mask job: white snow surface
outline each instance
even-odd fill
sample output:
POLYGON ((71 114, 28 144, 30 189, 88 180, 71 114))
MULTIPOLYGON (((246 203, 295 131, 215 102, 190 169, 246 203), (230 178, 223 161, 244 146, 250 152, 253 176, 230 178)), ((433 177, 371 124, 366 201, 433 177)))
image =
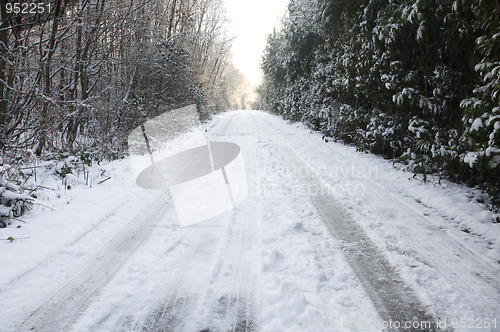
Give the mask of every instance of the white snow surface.
MULTIPOLYGON (((31 318, 45 314, 35 327, 41 331, 130 331, 134 330, 213 331, 237 330, 235 324, 244 324, 245 330, 276 331, 331 330, 339 326, 341 331, 382 331, 381 319, 375 306, 345 258, 343 244, 332 235, 316 212, 308 192, 299 182, 272 135, 282 138, 329 190, 331 195, 363 229, 382 254, 413 290, 429 317, 449 324, 473 320, 483 324, 487 318, 491 325, 482 331, 500 330, 500 224, 494 222, 499 216, 473 200, 479 193, 465 186, 432 179, 425 183, 394 167, 391 162, 337 142, 323 142, 321 133, 312 132, 301 125, 287 123, 278 117, 260 111, 235 111, 216 116, 208 126, 210 140, 238 143, 244 160, 249 190, 248 197, 233 210, 206 221, 181 228, 174 209, 165 192, 142 189, 137 187, 129 158, 115 161, 102 166, 112 178, 91 188, 75 178, 71 190, 64 189, 53 175, 38 176, 42 184, 55 190, 43 190, 42 203, 22 218, 26 223, 15 221, 0 232, 0 238, 13 237, 14 241, 0 241, 0 331, 30 330, 31 318), (56 319, 67 309, 66 323, 56 319), (167 205, 164 211, 157 207, 167 205)), ((181 146, 191 137, 183 134, 182 140, 168 143, 181 146)), ((461 326, 453 326, 455 331, 468 331, 461 326)))

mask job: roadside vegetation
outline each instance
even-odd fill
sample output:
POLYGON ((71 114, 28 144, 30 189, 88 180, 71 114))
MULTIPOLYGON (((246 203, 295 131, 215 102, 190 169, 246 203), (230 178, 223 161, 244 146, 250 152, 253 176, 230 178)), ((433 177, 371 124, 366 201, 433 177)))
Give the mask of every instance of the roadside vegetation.
POLYGON ((500 199, 500 0, 465 1, 461 0, 358 0, 293 0, 289 2, 288 13, 280 28, 269 36, 262 64, 265 80, 260 89, 260 104, 291 121, 301 121, 327 135, 357 146, 359 150, 373 152, 403 163, 412 171, 422 175, 433 174, 472 186, 478 186, 490 194, 492 204, 498 206, 500 199))
POLYGON ((232 38, 227 32, 228 23, 223 0, 48 0, 41 7, 36 0, 22 2, 11 0, 0 0, 1 14, 0 45, 0 210, 1 226, 30 208, 33 202, 37 183, 35 173, 41 163, 63 182, 66 177, 73 176, 87 182, 83 177, 84 169, 105 160, 117 159, 127 154, 126 136, 135 128, 150 118, 176 108, 195 104, 202 119, 240 103, 242 97, 235 95, 233 87, 245 82, 231 63, 232 38), (63 171, 57 168, 69 158, 73 161, 63 171))

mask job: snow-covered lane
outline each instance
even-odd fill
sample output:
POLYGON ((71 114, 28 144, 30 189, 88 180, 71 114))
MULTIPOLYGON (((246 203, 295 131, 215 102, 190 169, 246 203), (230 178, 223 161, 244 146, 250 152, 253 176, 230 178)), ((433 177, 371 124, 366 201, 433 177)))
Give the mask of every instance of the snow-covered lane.
POLYGON ((80 313, 88 304, 98 299, 97 295, 102 287, 107 284, 116 271, 145 240, 154 227, 164 215, 167 209, 168 203, 164 195, 159 195, 152 203, 148 204, 126 225, 113 236, 105 246, 95 252, 94 257, 86 267, 32 313, 28 317, 20 326, 19 331, 42 330, 60 331, 66 330, 77 320, 80 313))
MULTIPOLYGON (((106 186, 96 187, 90 190, 78 186, 69 191, 58 189, 44 203, 54 209, 38 209, 24 217, 26 223, 17 228, 3 230, 16 237, 28 237, 26 241, 17 240, 12 243, 2 243, 1 263, 2 268, 0 294, 0 330, 10 331, 21 325, 28 317, 33 318, 33 314, 46 304, 53 303, 54 298, 63 294, 72 295, 60 291, 79 277, 85 277, 84 271, 95 262, 101 259, 103 252, 107 252, 110 242, 117 238, 115 234, 127 228, 134 217, 147 212, 144 208, 155 200, 155 193, 137 189, 127 174, 127 164, 119 163, 119 167, 115 169, 114 180, 106 182, 106 186)), ((48 319, 55 322, 59 316, 53 315, 48 319)), ((118 164, 113 163, 106 166, 112 169, 118 164)), ((58 187, 53 183, 45 185, 52 187, 58 187)), ((72 304, 67 304, 70 311, 76 308, 69 308, 72 304)))
POLYGON ((234 142, 240 146, 244 157, 250 190, 247 199, 234 211, 202 223, 183 228, 172 228, 153 232, 151 240, 139 249, 101 294, 98 301, 86 311, 74 327, 75 331, 143 330, 152 331, 231 331, 298 331, 327 324, 327 320, 340 319, 347 322, 376 321, 379 317, 364 290, 339 250, 340 244, 333 241, 325 225, 315 213, 312 205, 299 187, 284 160, 280 158, 267 137, 258 137, 260 130, 248 112, 233 112, 223 116, 211 130, 213 140, 234 142), (180 243, 173 249, 166 250, 166 242, 180 243))
MULTIPOLYGON (((314 175, 314 171, 307 166, 300 155, 293 150, 293 146, 278 135, 273 135, 266 123, 262 121, 261 125, 266 133, 273 141, 287 161, 295 176, 302 184, 317 213, 328 227, 334 238, 342 243, 343 251, 348 262, 370 297, 380 315, 386 322, 393 321, 403 322, 416 321, 432 321, 431 317, 427 316, 421 305, 409 287, 406 286, 399 275, 390 265, 363 230, 350 216, 329 192, 330 190, 314 175)), ((434 330, 435 326, 429 325, 426 330, 434 330)))
MULTIPOLYGON (((445 319, 455 326, 468 325, 472 322, 495 322, 500 315, 499 251, 500 225, 493 222, 498 216, 470 200, 471 190, 445 181, 439 185, 412 180, 411 175, 394 169, 390 162, 374 156, 356 152, 354 148, 335 143, 324 144, 319 133, 313 134, 301 126, 291 126, 283 123, 282 119, 266 114, 259 114, 257 118, 272 127, 276 136, 283 137, 308 166, 311 171, 329 188, 328 192, 368 234, 370 238, 416 293, 429 314, 442 323, 445 319)), ((494 324, 484 324, 483 329, 495 330, 494 324)))
MULTIPOLYGON (((30 242, 1 243, 9 252, 9 258, 0 257, 1 265, 13 268, 2 277, 7 281, 0 290, 0 320, 0 331, 12 331, 26 320, 23 328, 41 331, 283 331, 328 330, 340 327, 342 331, 383 331, 382 319, 412 319, 404 309, 396 318, 383 310, 383 292, 394 288, 372 289, 365 279, 367 267, 352 265, 365 250, 375 250, 391 271, 386 281, 374 270, 375 283, 410 285, 415 307, 424 309, 426 318, 442 319, 499 318, 498 227, 489 220, 496 216, 467 201, 468 191, 457 185, 444 183, 443 187, 408 180, 409 174, 394 169, 390 163, 378 157, 363 154, 337 143, 323 143, 321 135, 263 112, 238 111, 221 114, 207 126, 211 140, 239 144, 245 165, 249 192, 247 198, 234 210, 198 224, 180 228, 170 196, 134 187, 128 159, 113 163, 114 173, 130 175, 131 179, 106 183, 96 188, 75 188, 65 195, 79 197, 69 204, 73 210, 85 214, 85 218, 76 217, 77 225, 67 221, 71 208, 63 213, 34 211, 22 231, 33 238, 30 242), (331 234, 325 222, 332 214, 332 206, 343 210, 362 232, 370 245, 360 249, 331 234), (328 191, 326 197, 335 204, 315 201, 316 193, 303 183, 312 176, 328 191), (51 246, 44 246, 42 239, 52 232, 55 238, 51 246), (25 268, 22 263, 29 251, 37 253, 25 268), (33 232, 41 221, 47 228, 38 233, 33 232), (290 156, 303 163, 297 168, 290 156), (65 219, 68 230, 60 231, 65 219)), ((180 146, 186 142, 172 142, 180 146)))

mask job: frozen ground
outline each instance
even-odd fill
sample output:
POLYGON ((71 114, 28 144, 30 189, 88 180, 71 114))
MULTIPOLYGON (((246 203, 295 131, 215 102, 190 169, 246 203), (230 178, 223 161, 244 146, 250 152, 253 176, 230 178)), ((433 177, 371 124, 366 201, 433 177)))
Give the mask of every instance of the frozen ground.
MULTIPOLYGON (((236 208, 212 219, 186 227, 180 227, 171 199, 165 192, 136 187, 130 159, 116 161, 103 166, 112 179, 90 188, 75 180, 72 190, 61 189, 57 181, 47 174, 43 179, 45 185, 54 189, 45 191, 41 202, 54 210, 40 206, 23 218, 27 224, 16 222, 0 232, 0 238, 12 237, 19 240, 0 242, 0 331, 289 331, 316 330, 369 331, 396 330, 402 324, 415 324, 429 320, 434 327, 459 331, 476 330, 491 331, 500 330, 500 224, 494 222, 496 216, 471 198, 478 193, 459 185, 434 181, 424 183, 393 167, 391 162, 333 142, 323 143, 321 135, 262 112, 238 111, 219 116, 207 127, 211 140, 237 143, 240 147, 247 173, 248 197, 236 208)), ((190 139, 189 135, 171 143, 180 146, 190 139)))

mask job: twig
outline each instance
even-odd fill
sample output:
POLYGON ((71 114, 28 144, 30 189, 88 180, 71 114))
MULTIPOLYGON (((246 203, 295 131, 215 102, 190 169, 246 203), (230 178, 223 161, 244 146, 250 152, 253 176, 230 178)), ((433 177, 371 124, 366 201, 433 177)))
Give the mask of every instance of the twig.
POLYGON ((35 166, 27 167, 17 168, 20 170, 31 169, 36 168, 40 168, 45 166, 39 165, 39 166, 35 166))
POLYGON ((30 237, 25 237, 19 238, 9 237, 7 238, 3 239, 5 238, 0 239, 1 240, 10 241, 11 243, 15 240, 28 239, 30 239, 30 237))
POLYGON ((54 188, 50 188, 45 186, 39 185, 36 186, 39 188, 41 188, 50 190, 55 191, 55 189, 54 188))
POLYGON ((49 208, 52 212, 53 210, 54 209, 50 207, 40 203, 37 202, 33 204, 35 204, 40 205, 44 207, 49 208))
POLYGON ((19 219, 18 218, 10 217, 10 219, 11 219, 23 222, 24 223, 26 223, 26 221, 19 219))
POLYGON ((110 177, 107 178, 99 182, 99 184, 101 184, 109 180, 110 179, 112 178, 110 177))

